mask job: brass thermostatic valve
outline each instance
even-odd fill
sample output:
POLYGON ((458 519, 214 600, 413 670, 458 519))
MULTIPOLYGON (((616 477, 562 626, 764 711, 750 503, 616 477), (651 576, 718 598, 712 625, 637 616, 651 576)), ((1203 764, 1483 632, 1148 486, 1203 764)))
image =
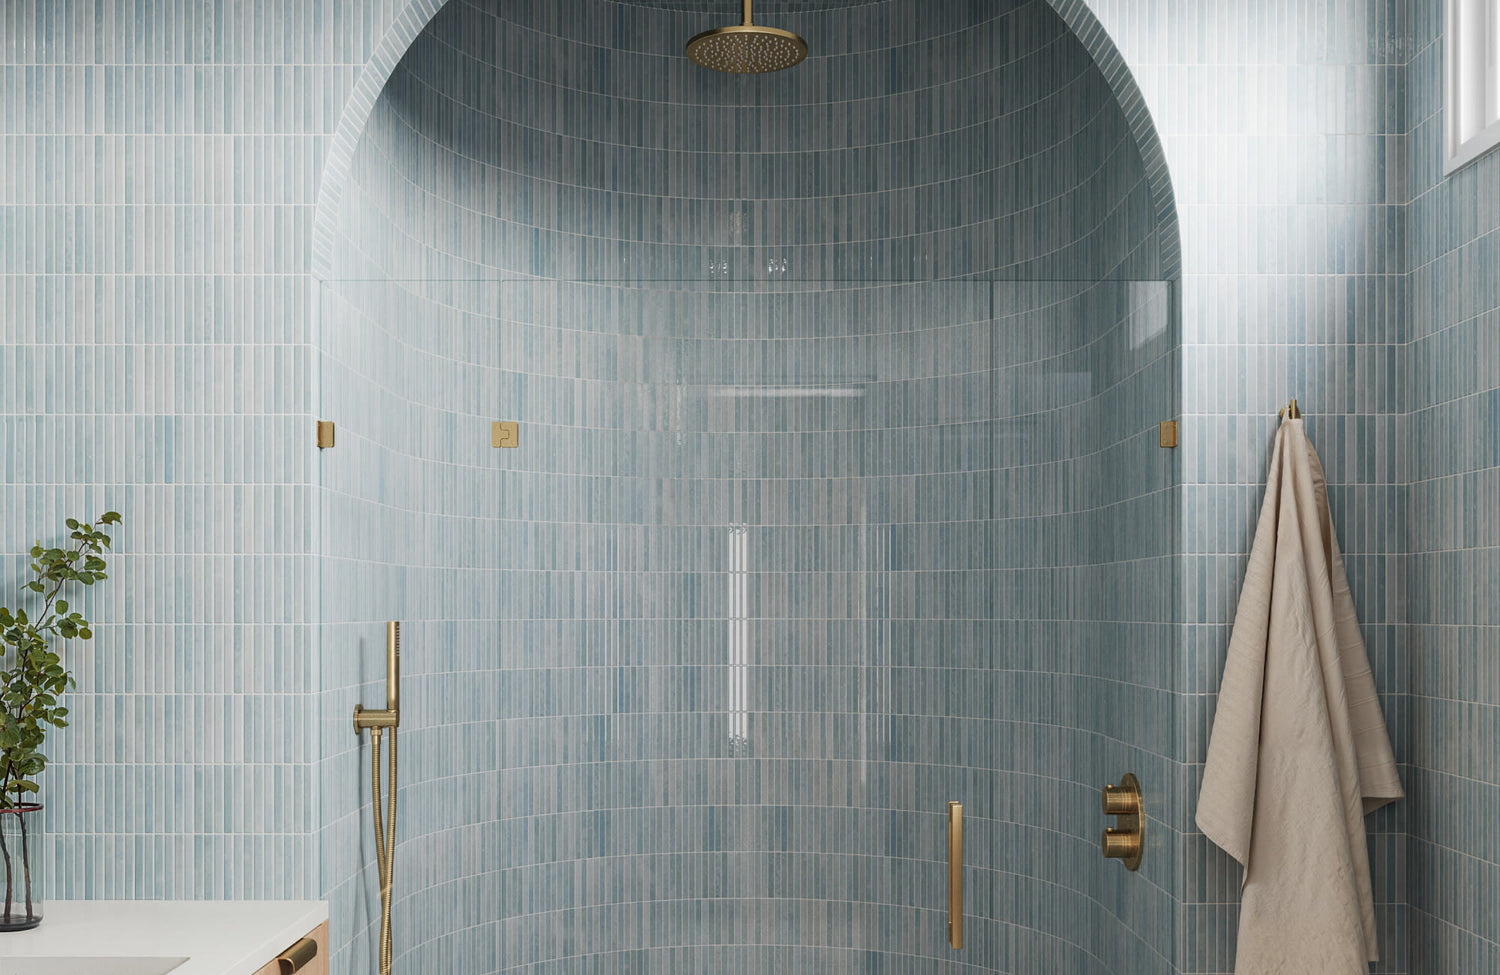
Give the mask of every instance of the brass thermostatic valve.
POLYGON ((1125 773, 1118 785, 1109 784, 1103 788, 1102 805, 1104 815, 1116 817, 1116 825, 1105 829, 1102 835, 1102 851, 1105 858, 1121 859, 1125 867, 1132 871, 1138 870, 1142 859, 1144 823, 1143 805, 1139 782, 1133 774, 1125 773))

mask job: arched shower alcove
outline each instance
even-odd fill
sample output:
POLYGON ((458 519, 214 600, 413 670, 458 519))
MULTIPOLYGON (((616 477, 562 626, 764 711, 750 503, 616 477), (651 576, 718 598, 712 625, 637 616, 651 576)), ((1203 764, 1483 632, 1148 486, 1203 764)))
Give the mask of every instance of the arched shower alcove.
POLYGON ((1126 71, 1081 3, 860 0, 758 3, 757 18, 806 36, 810 60, 781 75, 741 78, 706 73, 681 58, 682 43, 738 6, 669 0, 456 0, 407 10, 361 81, 331 153, 316 232, 320 415, 338 422, 339 448, 322 461, 323 871, 333 904, 336 971, 369 971, 371 905, 365 764, 346 725, 354 702, 377 694, 353 641, 376 619, 407 619, 396 925, 397 972, 1058 972, 1078 975, 1169 972, 1176 928, 1173 844, 1154 841, 1139 875, 1098 857, 1098 787, 1130 768, 1146 782, 1155 815, 1170 819, 1179 783, 1171 749, 1176 476, 1155 424, 1175 414, 1177 337, 1171 299, 1178 233, 1159 148, 1126 71), (945 810, 950 798, 967 807, 967 946, 956 953, 945 942, 945 810), (492 420, 520 421, 520 449, 490 448, 492 420))

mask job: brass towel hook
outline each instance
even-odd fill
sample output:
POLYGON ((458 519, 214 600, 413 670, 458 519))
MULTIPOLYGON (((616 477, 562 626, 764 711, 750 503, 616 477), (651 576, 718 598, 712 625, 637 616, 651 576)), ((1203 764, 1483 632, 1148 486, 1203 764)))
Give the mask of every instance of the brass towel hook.
POLYGON ((1287 406, 1278 411, 1278 417, 1283 417, 1293 419, 1298 419, 1302 418, 1302 414, 1295 398, 1292 398, 1287 406))

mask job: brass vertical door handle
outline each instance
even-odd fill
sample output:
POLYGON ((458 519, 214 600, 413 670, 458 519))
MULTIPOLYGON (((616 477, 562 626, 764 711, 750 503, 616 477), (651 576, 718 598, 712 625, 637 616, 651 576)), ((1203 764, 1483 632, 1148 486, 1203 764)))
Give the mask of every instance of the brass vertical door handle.
POLYGON ((948 804, 948 941, 953 949, 963 948, 963 805, 951 800, 948 804))

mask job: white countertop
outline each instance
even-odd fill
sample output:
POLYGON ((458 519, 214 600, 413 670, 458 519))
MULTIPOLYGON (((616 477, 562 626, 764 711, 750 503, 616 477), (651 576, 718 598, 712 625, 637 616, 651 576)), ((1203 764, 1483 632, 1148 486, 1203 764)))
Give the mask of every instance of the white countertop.
POLYGON ((316 901, 47 901, 43 903, 43 923, 28 932, 0 932, 0 973, 5 973, 5 959, 70 958, 184 957, 188 960, 171 971, 171 975, 251 975, 328 918, 327 902, 316 901))

